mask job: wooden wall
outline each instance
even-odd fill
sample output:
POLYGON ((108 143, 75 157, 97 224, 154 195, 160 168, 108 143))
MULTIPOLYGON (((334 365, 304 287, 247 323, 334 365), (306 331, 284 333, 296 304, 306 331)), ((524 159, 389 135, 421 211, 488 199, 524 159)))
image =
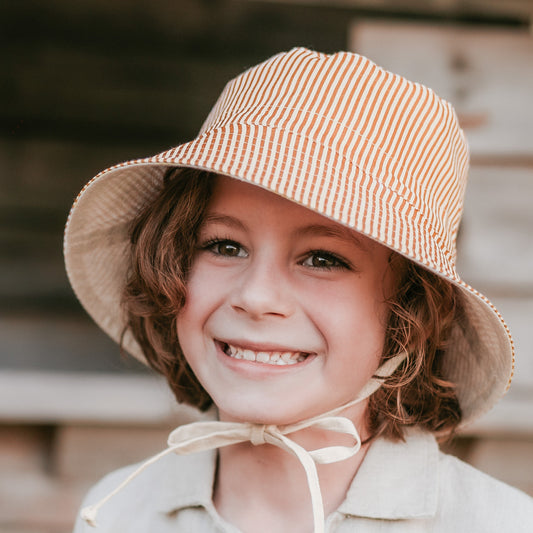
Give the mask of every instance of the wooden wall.
MULTIPOLYGON (((350 40, 352 48, 368 55, 384 66, 428 85, 454 104, 469 141, 472 157, 463 218, 458 243, 458 270, 466 281, 490 297, 501 310, 516 338, 518 372, 510 396, 518 397, 533 392, 533 264, 533 210, 530 205, 533 194, 533 107, 530 102, 533 91, 533 35, 525 30, 496 27, 485 27, 420 21, 415 23, 359 20, 353 23, 350 40)), ((522 421, 515 419, 515 424, 533 428, 533 418, 522 421)))
POLYGON ((61 246, 63 225, 73 198, 86 181, 103 168, 126 159, 150 155, 192 137, 228 78, 280 50, 302 45, 328 52, 350 48, 367 54, 385 66, 431 85, 456 105, 473 147, 473 166, 460 245, 465 278, 495 301, 516 333, 518 360, 516 383, 501 407, 457 443, 454 453, 533 493, 533 334, 533 262, 531 197, 533 193, 532 47, 529 27, 533 6, 530 0, 495 1, 349 0, 343 1, 159 0, 76 0, 6 0, 0 4, 0 289, 0 528, 3 533, 67 532, 83 491, 104 471, 161 449, 168 425, 192 415, 177 409, 162 383, 137 364, 120 360, 116 346, 89 320, 73 296, 64 273, 61 246), (517 457, 516 463, 503 462, 501 457, 517 457), (143 389, 143 401, 131 401, 143 389))
POLYGON ((0 295, 0 368, 21 369, 28 368, 115 371, 116 349, 86 318, 72 294, 64 273, 61 248, 62 230, 71 202, 84 183, 103 168, 126 159, 150 155, 193 138, 226 81, 241 71, 276 52, 300 44, 331 51, 345 47, 347 24, 344 14, 335 10, 311 10, 233 1, 154 1, 149 4, 136 0, 109 2, 84 0, 43 2, 29 0, 1 2, 0 11, 0 55, 2 67, 0 93, 0 295))

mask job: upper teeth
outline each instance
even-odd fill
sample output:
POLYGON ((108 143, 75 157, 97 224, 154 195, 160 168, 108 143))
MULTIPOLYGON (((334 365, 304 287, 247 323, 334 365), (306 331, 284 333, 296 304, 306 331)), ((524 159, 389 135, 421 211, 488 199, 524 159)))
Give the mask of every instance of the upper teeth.
POLYGON ((291 365, 305 360, 306 356, 303 352, 285 352, 277 351, 273 352, 261 351, 255 351, 234 346, 229 344, 225 344, 225 353, 229 356, 234 358, 276 365, 291 365))

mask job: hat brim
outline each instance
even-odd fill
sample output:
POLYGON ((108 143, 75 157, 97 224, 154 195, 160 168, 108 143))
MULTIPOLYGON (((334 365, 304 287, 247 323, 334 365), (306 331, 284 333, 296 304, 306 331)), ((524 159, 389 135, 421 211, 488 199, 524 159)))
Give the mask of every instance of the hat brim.
MULTIPOLYGON (((289 199, 366 235, 455 284, 464 296, 467 323, 455 325, 444 363, 446 378, 457 384, 457 393, 463 414, 463 425, 473 420, 492 407, 508 389, 514 368, 514 351, 509 331, 501 316, 489 300, 460 279, 455 271, 452 258, 445 257, 426 224, 422 224, 409 201, 384 188, 379 176, 370 176, 349 161, 341 161, 329 156, 327 160, 335 160, 338 164, 320 167, 321 161, 306 161, 306 165, 314 165, 314 175, 328 174, 328 186, 341 190, 352 188, 355 192, 349 196, 331 191, 326 202, 319 189, 327 185, 318 180, 314 191, 303 191, 291 177, 306 172, 301 167, 305 141, 285 132, 251 126, 253 131, 218 129, 185 144, 154 157, 130 161, 105 170, 88 183, 75 201, 65 228, 64 250, 67 274, 78 299, 96 322, 110 337, 119 342, 124 332, 125 320, 121 306, 121 296, 129 267, 129 231, 131 223, 143 207, 150 203, 162 187, 163 177, 168 167, 185 167, 201 169, 249 182, 289 199), (279 136, 287 148, 282 164, 272 147, 281 145, 279 136), (361 210, 365 210, 365 218, 354 216, 361 210), (253 143, 244 149, 242 143, 253 143)), ((129 331, 122 340, 124 348, 136 358, 145 362, 143 352, 129 331)))

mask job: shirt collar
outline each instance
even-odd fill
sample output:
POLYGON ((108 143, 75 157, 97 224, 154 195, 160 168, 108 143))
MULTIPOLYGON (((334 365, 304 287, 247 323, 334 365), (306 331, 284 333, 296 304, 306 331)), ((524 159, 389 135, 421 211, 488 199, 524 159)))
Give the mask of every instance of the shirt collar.
POLYGON ((166 513, 171 513, 183 508, 201 506, 209 509, 213 508, 212 498, 217 459, 217 450, 212 450, 184 456, 171 454, 160 462, 165 471, 160 473, 158 491, 161 493, 153 498, 159 510, 166 513))
POLYGON ((343 514, 370 518, 393 519, 426 518, 434 516, 437 512, 439 449, 437 443, 432 434, 415 429, 406 431, 405 442, 394 442, 381 438, 372 443, 347 493, 347 497, 338 510, 343 514))
MULTIPOLYGON (((406 433, 405 442, 392 442, 382 438, 375 440, 371 445, 349 489, 345 500, 337 510, 343 514, 370 518, 392 519, 425 518, 435 516, 437 508, 438 473, 438 446, 432 434, 411 428, 406 433)), ((164 471, 160 473, 159 481, 160 495, 154 498, 159 509, 168 514, 187 507, 201 506, 209 510, 213 509, 212 497, 218 452, 214 450, 185 456, 177 456, 173 454, 160 463, 164 471)))

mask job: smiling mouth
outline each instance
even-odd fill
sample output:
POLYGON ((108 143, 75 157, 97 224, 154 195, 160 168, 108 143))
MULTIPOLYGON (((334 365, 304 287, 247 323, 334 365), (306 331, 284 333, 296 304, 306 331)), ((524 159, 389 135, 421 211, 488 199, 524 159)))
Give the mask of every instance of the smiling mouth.
POLYGON ((256 351, 232 345, 224 342, 220 342, 223 352, 228 356, 235 359, 239 359, 254 362, 279 366, 293 365, 305 361, 310 354, 305 352, 281 351, 256 351))

